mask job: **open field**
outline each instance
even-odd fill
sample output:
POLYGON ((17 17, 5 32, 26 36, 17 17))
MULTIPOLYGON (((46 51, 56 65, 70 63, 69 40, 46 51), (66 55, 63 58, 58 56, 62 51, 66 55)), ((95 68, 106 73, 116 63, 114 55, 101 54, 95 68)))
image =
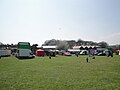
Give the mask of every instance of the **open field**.
POLYGON ((96 59, 91 61, 89 59, 89 63, 88 64, 85 60, 86 56, 78 56, 80 57, 73 56, 69 57, 63 56, 58 56, 56 57, 52 57, 52 59, 48 59, 48 57, 37 57, 33 59, 30 59, 20 60, 14 57, 2 57, 0 60, 0 90, 120 90, 120 56, 114 56, 113 58, 109 57, 101 56, 97 56, 96 59))

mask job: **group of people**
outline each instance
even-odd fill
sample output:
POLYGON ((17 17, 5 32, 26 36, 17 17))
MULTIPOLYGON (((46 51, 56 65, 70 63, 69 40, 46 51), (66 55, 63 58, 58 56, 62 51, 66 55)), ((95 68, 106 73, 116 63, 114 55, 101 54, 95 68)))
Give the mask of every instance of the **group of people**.
MULTIPOLYGON (((113 57, 113 52, 109 50, 106 52, 106 56, 108 57, 112 56, 110 57, 113 57)), ((95 59, 95 56, 93 51, 91 52, 89 52, 89 57, 91 57, 91 60, 95 59)), ((89 58, 87 56, 86 58, 86 62, 88 62, 89 58)), ((75 53, 75 54, 78 58, 79 54, 79 53, 75 53)))
MULTIPOLYGON (((89 57, 91 57, 91 59, 95 59, 95 57, 93 53, 88 55, 90 56, 89 57)), ((79 53, 75 53, 75 54, 78 58, 79 54, 79 53)), ((87 63, 89 59, 88 58, 87 56, 86 61, 87 63)))

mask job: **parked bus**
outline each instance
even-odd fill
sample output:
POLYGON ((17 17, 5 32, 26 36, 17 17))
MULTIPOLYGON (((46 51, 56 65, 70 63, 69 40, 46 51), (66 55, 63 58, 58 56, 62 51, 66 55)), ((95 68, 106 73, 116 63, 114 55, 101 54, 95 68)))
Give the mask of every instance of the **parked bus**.
POLYGON ((33 58, 34 56, 31 50, 31 47, 29 42, 19 42, 18 44, 17 57, 20 58, 33 58))

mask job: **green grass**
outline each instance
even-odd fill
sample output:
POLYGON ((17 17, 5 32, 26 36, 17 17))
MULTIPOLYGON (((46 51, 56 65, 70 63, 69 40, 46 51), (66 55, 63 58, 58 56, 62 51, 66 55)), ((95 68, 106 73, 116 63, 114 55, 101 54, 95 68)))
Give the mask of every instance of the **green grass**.
POLYGON ((88 56, 78 56, 80 57, 73 56, 69 57, 63 56, 59 56, 55 57, 52 57, 52 59, 48 59, 48 57, 36 57, 33 59, 18 60, 17 58, 13 57, 2 57, 0 60, 0 90, 120 90, 120 56, 114 56, 112 59, 111 57, 97 56, 95 60, 90 61, 90 57, 89 59, 89 63, 86 62, 85 59, 88 56))

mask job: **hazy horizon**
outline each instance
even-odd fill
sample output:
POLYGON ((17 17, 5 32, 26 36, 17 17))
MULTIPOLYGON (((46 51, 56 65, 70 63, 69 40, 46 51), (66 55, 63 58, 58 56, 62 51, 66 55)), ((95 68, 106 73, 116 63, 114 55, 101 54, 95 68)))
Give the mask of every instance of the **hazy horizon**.
MULTIPOLYGON (((45 40, 45 41, 44 40, 42 44, 42 41, 41 44, 37 43, 32 43, 28 41, 19 41, 14 43, 10 42, 11 43, 6 43, 0 42, 0 43, 5 44, 13 44, 14 45, 19 43, 20 42, 29 42, 31 44, 29 45, 38 44, 40 46, 43 44, 45 44, 43 43, 48 40, 45 40)), ((84 41, 91 41, 93 40, 84 40, 80 38, 76 40, 74 39, 65 40, 59 39, 55 39, 55 40, 68 41, 75 40, 76 42, 80 39, 84 41)), ((110 44, 108 42, 104 41, 97 41, 99 42, 96 41, 92 41, 98 43, 100 42, 104 42, 108 43, 110 45, 119 45, 117 44, 110 44)), ((48 39, 51 40, 53 39, 48 39)))
POLYGON ((79 38, 83 40, 99 42, 104 41, 111 45, 120 44, 120 0, 0 0, 0 34, 1 32, 0 38, 0 42, 7 44, 7 43, 12 44, 10 43, 17 44, 18 42, 25 41, 29 42, 32 44, 36 44, 36 43, 40 45, 44 43, 45 40, 55 39, 62 40, 78 40, 79 38))

